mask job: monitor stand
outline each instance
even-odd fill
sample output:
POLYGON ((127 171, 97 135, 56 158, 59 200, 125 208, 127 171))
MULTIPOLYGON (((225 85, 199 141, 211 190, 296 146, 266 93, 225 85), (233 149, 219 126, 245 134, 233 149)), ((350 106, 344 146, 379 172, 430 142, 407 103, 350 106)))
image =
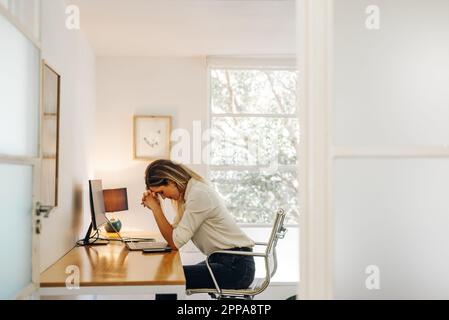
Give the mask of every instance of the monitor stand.
POLYGON ((105 240, 95 239, 90 238, 92 230, 92 221, 89 226, 88 230, 83 241, 83 244, 86 245, 105 245, 109 244, 109 240, 105 240))
POLYGON ((92 239, 88 239, 86 242, 84 239, 83 244, 86 245, 107 245, 109 244, 109 240, 104 240, 96 239, 98 240, 92 239))

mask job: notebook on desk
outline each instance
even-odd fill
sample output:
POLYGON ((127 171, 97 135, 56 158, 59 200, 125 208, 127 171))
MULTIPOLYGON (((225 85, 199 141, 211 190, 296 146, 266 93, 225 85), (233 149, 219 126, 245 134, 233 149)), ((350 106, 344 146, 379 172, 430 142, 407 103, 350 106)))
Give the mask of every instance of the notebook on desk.
POLYGON ((116 234, 119 238, 125 245, 130 251, 134 251, 155 252, 161 252, 170 251, 171 249, 166 242, 157 242, 153 239, 149 237, 147 242, 141 238, 123 238, 120 233, 114 229, 116 234))
POLYGON ((171 249, 166 242, 131 242, 127 241, 129 242, 125 242, 125 244, 129 250, 133 251, 154 252, 161 252, 170 251, 171 249))
POLYGON ((116 232, 118 236, 120 239, 130 251, 141 251, 150 252, 150 250, 153 252, 162 252, 167 251, 171 249, 166 242, 147 241, 143 241, 139 240, 135 241, 127 239, 126 240, 121 236, 119 232, 116 232))

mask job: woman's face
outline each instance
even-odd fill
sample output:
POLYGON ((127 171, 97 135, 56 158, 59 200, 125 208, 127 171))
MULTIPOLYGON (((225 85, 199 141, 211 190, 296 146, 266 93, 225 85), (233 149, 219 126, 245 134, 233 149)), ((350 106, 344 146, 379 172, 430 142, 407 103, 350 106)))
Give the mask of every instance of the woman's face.
POLYGON ((175 200, 179 200, 181 194, 180 193, 177 187, 173 182, 169 181, 167 185, 163 186, 153 187, 148 188, 153 192, 161 195, 163 199, 167 198, 175 200))

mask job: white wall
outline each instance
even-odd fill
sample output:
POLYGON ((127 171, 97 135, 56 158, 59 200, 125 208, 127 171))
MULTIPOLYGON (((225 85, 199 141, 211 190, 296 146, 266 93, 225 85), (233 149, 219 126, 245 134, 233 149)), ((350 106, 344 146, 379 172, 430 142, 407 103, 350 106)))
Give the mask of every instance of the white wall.
MULTIPOLYGON (((335 1, 335 97, 333 114, 334 142, 337 146, 356 147, 410 147, 443 146, 449 144, 449 92, 449 2, 445 0, 373 0, 335 1), (366 9, 370 5, 377 5, 380 10, 380 30, 365 29, 366 9)), ((368 158, 347 157, 334 161, 334 225, 335 229, 334 276, 335 298, 340 299, 449 299, 449 277, 447 273, 449 269, 449 234, 446 229, 449 225, 447 191, 449 187, 449 162, 448 158, 430 159, 424 157, 419 159, 366 157, 368 158), (364 285, 368 275, 365 271, 369 265, 378 266, 380 273, 380 290, 370 290, 364 285)))
POLYGON ((26 30, 27 34, 31 35, 34 39, 39 40, 40 24, 39 9, 41 0, 1 0, 0 4, 10 12, 20 23, 24 28, 26 30))
MULTIPOLYGON (((133 160, 133 115, 172 115, 172 129, 183 128, 189 131, 192 137, 193 121, 201 121, 203 129, 206 125, 207 115, 207 72, 204 58, 107 58, 99 57, 97 61, 97 105, 96 124, 95 177, 103 180, 103 188, 126 187, 128 192, 129 211, 115 214, 123 221, 123 229, 158 230, 150 211, 140 205, 141 196, 145 189, 144 176, 145 169, 149 162, 140 160, 133 160)), ((207 171, 204 165, 190 165, 194 170, 205 176, 207 171)))
POLYGON ((80 8, 83 26, 98 56, 168 57, 204 56, 209 55, 279 55, 295 53, 295 0, 271 1, 222 1, 200 0, 136 0, 130 1, 93 0, 69 0, 80 8))
POLYGON ((45 269, 73 247, 80 235, 86 232, 84 213, 90 213, 88 198, 88 180, 93 172, 91 159, 93 154, 93 122, 95 114, 95 56, 82 32, 75 30, 71 31, 65 28, 65 3, 61 0, 43 0, 42 7, 42 58, 61 75, 60 135, 59 150, 59 206, 52 211, 48 219, 43 219, 41 242, 41 270, 45 269))

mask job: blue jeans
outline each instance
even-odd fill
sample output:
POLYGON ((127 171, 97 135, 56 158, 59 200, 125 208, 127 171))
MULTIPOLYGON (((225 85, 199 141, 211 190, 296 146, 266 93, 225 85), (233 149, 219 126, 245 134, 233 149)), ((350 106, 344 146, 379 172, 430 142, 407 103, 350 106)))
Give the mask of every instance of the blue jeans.
MULTIPOLYGON (((255 265, 253 256, 248 256, 228 254, 217 254, 210 255, 209 263, 220 288, 225 289, 246 289, 253 282, 255 274, 255 265)), ((216 288, 211 277, 205 261, 204 261, 194 265, 183 266, 186 279, 186 289, 209 288, 216 288)), ((252 248, 232 248, 231 251, 252 251, 252 248)))

